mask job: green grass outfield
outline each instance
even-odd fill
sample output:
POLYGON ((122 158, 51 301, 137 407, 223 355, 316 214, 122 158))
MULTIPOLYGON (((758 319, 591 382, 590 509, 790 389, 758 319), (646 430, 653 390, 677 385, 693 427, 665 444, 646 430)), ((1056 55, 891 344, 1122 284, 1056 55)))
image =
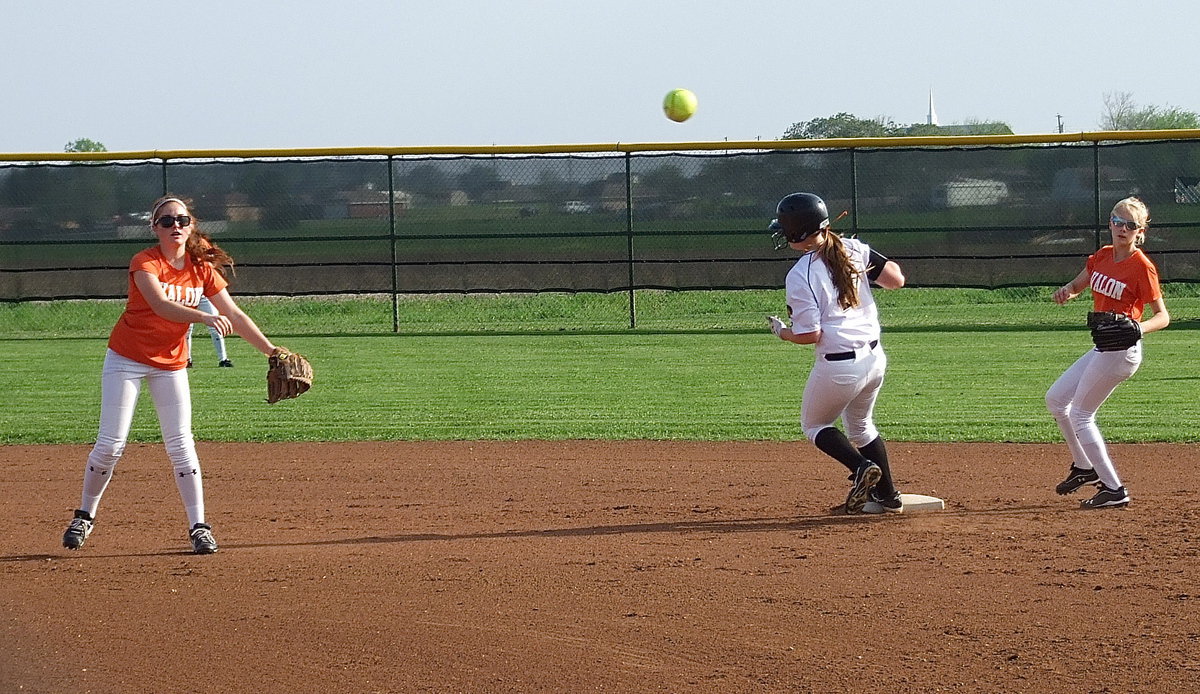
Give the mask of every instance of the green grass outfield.
MULTIPOLYGON (((389 300, 242 300, 242 304, 274 340, 311 357, 317 373, 315 388, 301 399, 265 405, 265 360, 239 338, 228 341, 235 369, 217 369, 206 331, 196 330, 196 367, 190 371, 198 440, 263 441, 410 439, 574 439, 788 440, 801 438, 797 415, 813 349, 784 343, 767 333, 763 315, 781 312, 782 291, 637 293, 638 327, 631 331, 625 294, 406 297, 400 304, 401 333, 392 334, 392 308, 389 300)), ((1006 290, 910 290, 878 292, 890 365, 875 417, 886 438, 901 441, 1057 441, 1060 437, 1042 402, 1045 390, 1091 343, 1081 325, 1089 300, 1058 308, 1049 301, 1050 287, 1006 290)), ((0 444, 87 443, 94 439, 98 416, 99 376, 107 332, 121 309, 120 302, 53 302, 0 305, 0 444)), ((1099 422, 1109 441, 1200 442, 1200 373, 1196 352, 1200 330, 1200 287, 1170 284, 1167 294, 1174 325, 1146 339, 1146 363, 1102 408, 1099 422)), ((132 442, 160 441, 150 397, 145 392, 134 422, 132 442)))

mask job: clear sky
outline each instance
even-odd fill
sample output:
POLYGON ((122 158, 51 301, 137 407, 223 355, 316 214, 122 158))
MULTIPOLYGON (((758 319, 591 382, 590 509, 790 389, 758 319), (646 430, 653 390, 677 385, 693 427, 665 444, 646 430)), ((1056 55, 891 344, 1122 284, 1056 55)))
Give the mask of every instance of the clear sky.
POLYGON ((111 150, 664 142, 776 139, 793 123, 846 111, 863 118, 885 116, 900 124, 925 122, 931 88, 941 124, 1000 119, 1019 133, 1056 132, 1060 113, 1066 132, 1097 130, 1106 93, 1129 92, 1135 103, 1200 111, 1196 13, 1183 1, 975 0, 942 2, 862 0, 597 0, 362 0, 35 1, 0 0, 1 152, 56 152, 78 137, 102 142, 111 150), (699 96, 698 114, 682 125, 668 121, 660 111, 663 94, 675 87, 689 88, 699 96))

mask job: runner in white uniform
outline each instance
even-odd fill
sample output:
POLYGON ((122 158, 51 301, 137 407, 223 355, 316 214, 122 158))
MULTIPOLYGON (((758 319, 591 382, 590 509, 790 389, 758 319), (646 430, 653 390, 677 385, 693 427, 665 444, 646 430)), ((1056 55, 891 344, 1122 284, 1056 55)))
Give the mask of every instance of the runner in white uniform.
POLYGON ((794 193, 780 200, 771 230, 791 248, 805 253, 787 275, 785 286, 791 328, 774 315, 768 318, 773 333, 787 342, 815 345, 815 362, 805 387, 801 409, 801 423, 804 433, 821 450, 843 464, 850 472, 851 488, 846 501, 846 512, 859 513, 869 498, 891 512, 902 512, 902 504, 891 474, 885 444, 873 422, 873 408, 883 382, 887 359, 882 348, 877 309, 870 287, 871 282, 888 289, 902 288, 905 279, 899 266, 855 239, 844 239, 831 230, 825 201, 811 193, 794 193), (834 426, 840 416, 847 433, 834 426))

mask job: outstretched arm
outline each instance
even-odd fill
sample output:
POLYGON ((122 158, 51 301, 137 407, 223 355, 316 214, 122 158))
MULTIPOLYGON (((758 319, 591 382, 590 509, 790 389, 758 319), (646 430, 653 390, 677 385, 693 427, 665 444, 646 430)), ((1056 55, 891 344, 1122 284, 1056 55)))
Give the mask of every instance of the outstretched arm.
POLYGON ((262 332, 251 318, 237 306, 235 302, 224 288, 219 293, 209 297, 210 301, 221 315, 226 316, 231 325, 234 332, 243 338, 261 352, 269 356, 275 351, 276 347, 262 332))
POLYGON ((1089 285, 1089 273, 1086 268, 1074 278, 1062 287, 1055 291, 1052 297, 1057 304, 1064 304, 1079 295, 1089 285))

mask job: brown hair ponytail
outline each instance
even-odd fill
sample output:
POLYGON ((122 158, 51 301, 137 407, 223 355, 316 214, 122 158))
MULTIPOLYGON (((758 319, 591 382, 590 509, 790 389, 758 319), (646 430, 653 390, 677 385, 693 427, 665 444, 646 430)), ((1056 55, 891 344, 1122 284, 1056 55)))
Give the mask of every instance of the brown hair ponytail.
POLYGON ((860 302, 858 294, 858 281, 862 273, 853 264, 845 249, 840 236, 827 228, 818 251, 820 256, 828 268, 835 287, 838 293, 838 304, 843 310, 858 306, 860 302))
POLYGON ((216 245, 206 233, 194 229, 186 244, 186 250, 194 263, 206 263, 211 265, 224 276, 226 267, 232 268, 234 264, 232 257, 223 249, 216 245))

